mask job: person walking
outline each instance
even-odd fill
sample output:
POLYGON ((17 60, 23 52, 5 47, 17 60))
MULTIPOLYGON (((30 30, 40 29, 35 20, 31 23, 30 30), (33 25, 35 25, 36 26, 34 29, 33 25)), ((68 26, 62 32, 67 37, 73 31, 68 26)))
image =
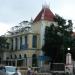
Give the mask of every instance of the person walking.
POLYGON ((31 67, 29 66, 28 68, 27 75, 32 75, 31 67))
POLYGON ((34 75, 37 75, 37 70, 35 68, 34 73, 34 75))

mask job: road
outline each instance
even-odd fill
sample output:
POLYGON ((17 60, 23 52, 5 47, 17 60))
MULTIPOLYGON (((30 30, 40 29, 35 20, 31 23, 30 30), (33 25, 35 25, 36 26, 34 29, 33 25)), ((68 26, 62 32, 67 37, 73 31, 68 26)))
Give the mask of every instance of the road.
POLYGON ((0 75, 6 75, 6 73, 0 70, 0 75))

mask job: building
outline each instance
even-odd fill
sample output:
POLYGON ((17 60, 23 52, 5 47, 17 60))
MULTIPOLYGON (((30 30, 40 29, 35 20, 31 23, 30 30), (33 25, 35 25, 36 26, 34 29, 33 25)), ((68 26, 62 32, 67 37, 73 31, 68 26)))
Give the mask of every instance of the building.
POLYGON ((5 61, 7 65, 11 65, 22 66, 28 67, 26 66, 42 66, 44 63, 44 61, 47 57, 44 56, 42 51, 41 49, 44 43, 44 36, 45 28, 46 26, 50 26, 52 23, 55 24, 56 24, 53 19, 54 19, 54 15, 50 9, 49 10, 49 6, 45 5, 44 5, 39 13, 35 18, 36 19, 32 20, 30 21, 32 22, 24 21, 18 24, 20 25, 13 27, 12 27, 11 31, 8 32, 8 34, 6 34, 6 37, 9 39, 7 40, 9 43, 9 49, 4 52, 2 58, 1 56, 2 61, 5 61))

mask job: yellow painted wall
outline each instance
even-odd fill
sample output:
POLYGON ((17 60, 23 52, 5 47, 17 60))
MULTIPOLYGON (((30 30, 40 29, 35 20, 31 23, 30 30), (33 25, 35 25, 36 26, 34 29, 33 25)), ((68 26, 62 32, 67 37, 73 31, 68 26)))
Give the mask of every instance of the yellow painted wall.
POLYGON ((57 24, 55 22, 45 21, 38 21, 40 22, 33 23, 32 27, 32 31, 35 33, 40 33, 41 25, 44 23, 45 26, 50 26, 51 24, 52 23, 57 24))
POLYGON ((33 23, 32 27, 31 27, 33 32, 36 33, 40 33, 40 29, 41 25, 40 26, 41 22, 35 22, 37 23, 33 23))
POLYGON ((27 40, 28 38, 28 48, 30 48, 31 50, 32 46, 32 34, 29 34, 27 40))

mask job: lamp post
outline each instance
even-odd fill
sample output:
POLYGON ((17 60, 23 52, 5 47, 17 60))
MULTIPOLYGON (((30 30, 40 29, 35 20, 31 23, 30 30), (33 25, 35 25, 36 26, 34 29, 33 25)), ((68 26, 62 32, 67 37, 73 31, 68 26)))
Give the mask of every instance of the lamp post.
POLYGON ((70 64, 71 62, 71 54, 69 53, 70 49, 71 48, 67 48, 68 51, 66 55, 66 64, 70 64))
POLYGON ((70 50, 70 48, 67 48, 68 52, 66 55, 66 59, 65 72, 68 73, 70 74, 68 75, 72 75, 73 73, 73 66, 72 62, 71 53, 69 52, 70 50))

